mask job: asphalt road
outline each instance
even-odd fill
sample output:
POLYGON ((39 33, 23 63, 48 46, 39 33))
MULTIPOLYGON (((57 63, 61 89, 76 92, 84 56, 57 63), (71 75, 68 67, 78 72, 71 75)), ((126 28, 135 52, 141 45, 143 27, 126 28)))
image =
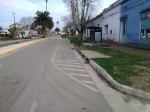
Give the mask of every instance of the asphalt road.
POLYGON ((3 57, 0 57, 0 112, 112 112, 110 107, 92 80, 80 61, 77 57, 72 46, 69 43, 67 39, 62 39, 57 36, 39 43, 3 57))

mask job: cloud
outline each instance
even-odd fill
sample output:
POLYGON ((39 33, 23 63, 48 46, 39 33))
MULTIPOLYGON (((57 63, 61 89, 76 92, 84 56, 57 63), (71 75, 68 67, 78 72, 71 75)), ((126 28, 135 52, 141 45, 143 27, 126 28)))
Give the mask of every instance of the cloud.
POLYGON ((40 9, 40 6, 37 5, 33 3, 28 0, 0 0, 0 6, 6 6, 10 8, 10 7, 18 9, 31 11, 34 10, 40 9))

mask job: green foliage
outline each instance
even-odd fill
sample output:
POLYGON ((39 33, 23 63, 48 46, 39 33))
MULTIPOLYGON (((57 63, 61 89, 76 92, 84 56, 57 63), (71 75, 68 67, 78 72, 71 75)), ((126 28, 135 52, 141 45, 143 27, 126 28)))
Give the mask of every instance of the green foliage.
POLYGON ((55 29, 56 32, 60 32, 60 30, 57 26, 55 29))
POLYGON ((10 34, 10 38, 13 38, 16 34, 16 24, 11 24, 13 25, 10 25, 8 30, 10 34))
POLYGON ((36 14, 35 18, 34 16, 34 21, 31 26, 33 28, 31 29, 38 27, 36 26, 41 26, 41 31, 42 29, 43 36, 45 36, 46 28, 51 29, 52 29, 54 25, 53 20, 53 19, 54 18, 50 17, 50 13, 46 11, 42 12, 41 11, 37 11, 36 14))
POLYGON ((71 36, 67 38, 71 41, 70 42, 77 46, 80 46, 82 43, 80 39, 78 37, 74 36, 71 36))
POLYGON ((99 52, 101 52, 110 56, 112 57, 108 59, 104 58, 99 58, 93 59, 96 63, 103 67, 115 80, 122 84, 128 85, 131 86, 132 84, 132 80, 131 82, 130 77, 137 76, 141 75, 140 74, 140 72, 136 72, 138 71, 134 70, 134 66, 136 65, 140 65, 142 63, 140 62, 145 62, 150 61, 150 58, 149 57, 145 57, 141 56, 133 55, 125 53, 110 49, 104 48, 94 47, 90 47, 87 49, 93 50, 99 52))

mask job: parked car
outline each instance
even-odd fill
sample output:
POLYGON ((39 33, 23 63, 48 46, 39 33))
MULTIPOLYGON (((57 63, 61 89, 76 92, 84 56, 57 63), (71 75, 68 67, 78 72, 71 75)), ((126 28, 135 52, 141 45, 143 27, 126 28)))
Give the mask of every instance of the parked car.
POLYGON ((63 32, 62 34, 61 32, 61 37, 64 38, 66 38, 66 34, 63 32))

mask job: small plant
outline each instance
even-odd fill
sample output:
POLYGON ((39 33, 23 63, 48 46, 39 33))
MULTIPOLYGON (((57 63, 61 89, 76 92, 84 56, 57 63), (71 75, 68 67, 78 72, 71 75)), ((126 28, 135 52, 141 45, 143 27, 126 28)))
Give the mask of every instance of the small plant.
POLYGON ((70 42, 77 46, 80 46, 82 43, 80 39, 78 37, 74 36, 71 36, 67 38, 71 41, 70 42))

